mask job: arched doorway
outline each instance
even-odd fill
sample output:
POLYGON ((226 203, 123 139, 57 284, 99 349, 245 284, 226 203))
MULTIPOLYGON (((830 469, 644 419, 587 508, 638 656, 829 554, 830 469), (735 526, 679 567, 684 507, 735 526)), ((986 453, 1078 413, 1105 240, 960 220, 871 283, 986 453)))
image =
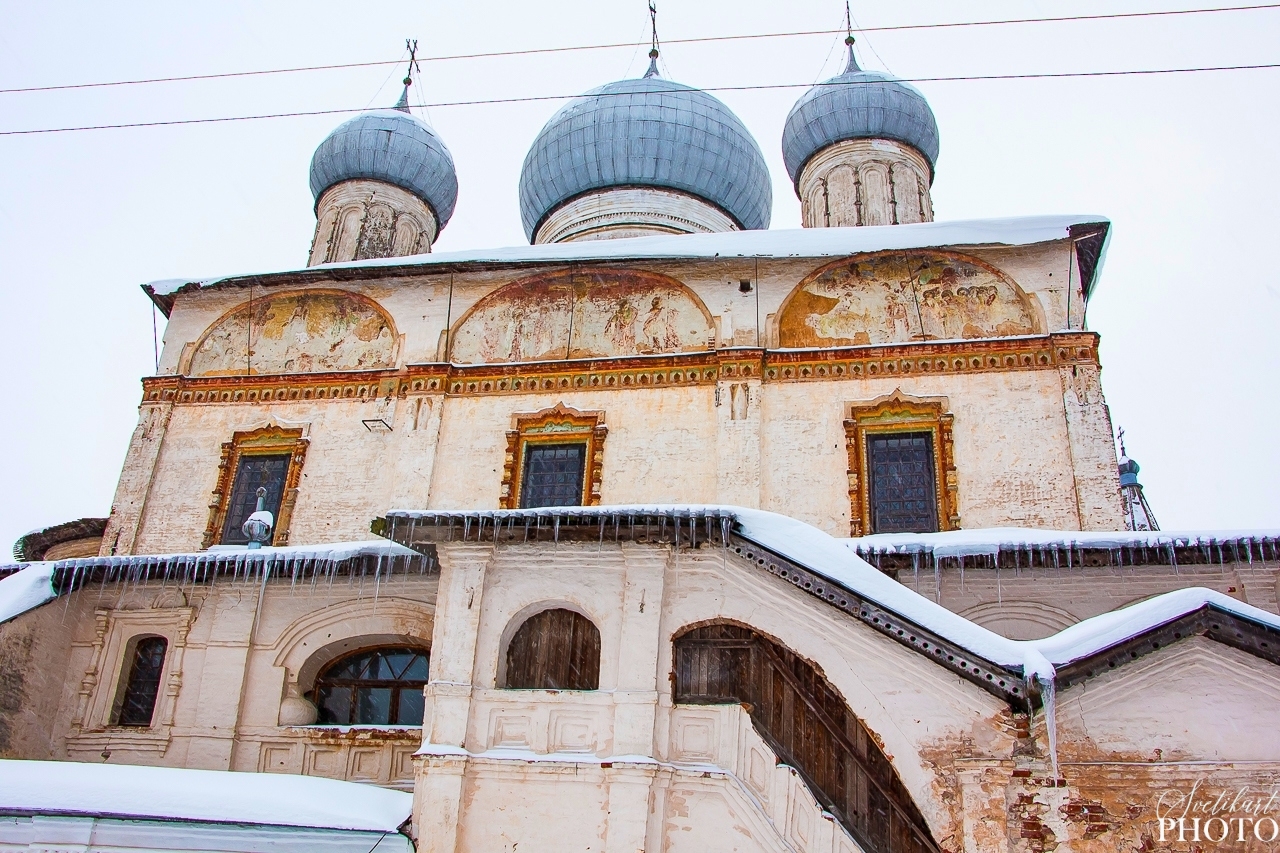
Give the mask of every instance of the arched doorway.
POLYGON ((685 704, 716 704, 739 703, 746 705, 754 726, 783 762, 795 768, 816 797, 869 853, 941 853, 916 805, 870 732, 850 710, 841 695, 816 667, 767 637, 743 626, 723 623, 690 629, 674 639, 674 702, 685 704))

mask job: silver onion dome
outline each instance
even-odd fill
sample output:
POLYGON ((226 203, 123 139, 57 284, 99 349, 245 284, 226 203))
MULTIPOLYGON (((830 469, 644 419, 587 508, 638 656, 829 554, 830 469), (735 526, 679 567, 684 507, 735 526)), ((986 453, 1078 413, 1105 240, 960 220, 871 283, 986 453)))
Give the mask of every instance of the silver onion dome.
POLYGON ((556 113, 539 134, 525 158, 519 183, 520 208, 525 232, 531 241, 543 220, 563 203, 588 192, 613 187, 656 187, 686 192, 721 209, 743 229, 767 229, 771 218, 772 192, 768 170, 758 144, 733 112, 711 94, 656 76, 656 68, 643 78, 618 81, 587 92, 556 113))
POLYGON ((927 159, 932 170, 939 153, 939 132, 933 112, 923 94, 910 85, 882 72, 861 70, 857 64, 850 44, 846 69, 839 75, 809 89, 793 107, 785 122, 782 141, 784 160, 790 178, 796 184, 805 165, 812 156, 828 146, 845 140, 874 138, 895 140, 914 147, 927 159))
POLYGON ((337 127, 316 149, 310 167, 310 187, 317 203, 324 192, 339 182, 355 179, 376 180, 397 186, 413 194, 429 206, 436 217, 440 230, 449 221, 457 202, 458 184, 455 166, 448 148, 428 124, 409 113, 404 97, 395 109, 376 110, 363 113, 337 127))

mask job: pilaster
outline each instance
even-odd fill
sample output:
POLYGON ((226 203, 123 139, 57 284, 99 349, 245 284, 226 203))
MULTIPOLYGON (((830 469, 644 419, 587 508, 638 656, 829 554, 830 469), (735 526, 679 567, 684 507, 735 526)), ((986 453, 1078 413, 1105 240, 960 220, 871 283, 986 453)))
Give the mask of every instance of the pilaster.
POLYGON ((157 461, 161 451, 174 406, 172 402, 145 402, 141 405, 139 422, 132 436, 113 501, 110 515, 103 536, 100 555, 131 554, 142 526, 147 502, 151 489, 157 461))

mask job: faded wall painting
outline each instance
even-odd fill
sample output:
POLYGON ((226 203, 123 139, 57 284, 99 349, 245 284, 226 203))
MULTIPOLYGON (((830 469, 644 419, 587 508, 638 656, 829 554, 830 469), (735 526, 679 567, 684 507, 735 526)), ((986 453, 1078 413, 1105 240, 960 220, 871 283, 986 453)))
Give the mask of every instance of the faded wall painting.
POLYGON ((778 314, 779 341, 782 347, 825 347, 1036 334, 1039 328, 1026 295, 1009 279, 989 265, 951 253, 923 252, 887 252, 862 256, 832 264, 816 272, 798 286, 778 314))
POLYGON ((451 335, 450 358, 455 363, 493 363, 642 355, 705 350, 714 330, 711 316, 699 298, 677 280, 656 274, 634 271, 560 271, 511 283, 482 298, 458 323, 451 335))
POLYGON ((386 368, 394 366, 395 334, 391 322, 373 302, 351 293, 324 291, 280 295, 247 303, 215 323, 199 343, 192 356, 189 374, 193 376, 299 373, 386 368))

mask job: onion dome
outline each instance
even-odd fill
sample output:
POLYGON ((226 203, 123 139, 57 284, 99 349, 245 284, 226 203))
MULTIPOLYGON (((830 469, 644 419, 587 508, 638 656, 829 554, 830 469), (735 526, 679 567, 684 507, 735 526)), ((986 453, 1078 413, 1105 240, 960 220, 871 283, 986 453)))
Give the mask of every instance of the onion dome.
POLYGON ((408 111, 407 96, 403 94, 395 109, 375 110, 363 113, 337 127, 316 149, 310 168, 310 186, 317 204, 325 191, 344 180, 362 179, 384 182, 408 191, 428 205, 436 217, 440 230, 448 222, 455 208, 458 192, 456 169, 450 151, 431 127, 408 111))
POLYGON ((519 184, 521 215, 526 233, 531 241, 545 218, 565 202, 589 192, 616 187, 656 187, 688 193, 725 212, 741 229, 767 229, 772 212, 772 188, 767 166, 757 143, 736 115, 723 103, 706 92, 660 78, 653 64, 643 78, 618 81, 589 91, 557 112, 537 136, 524 161, 519 184))
POLYGON ((805 165, 813 155, 833 144, 852 139, 885 139, 898 141, 914 147, 927 159, 932 170, 939 153, 939 133, 934 115, 926 99, 916 88, 883 72, 861 70, 857 64, 850 37, 847 65, 843 73, 811 88, 795 104, 785 122, 782 143, 785 164, 793 183, 797 183, 805 165))

